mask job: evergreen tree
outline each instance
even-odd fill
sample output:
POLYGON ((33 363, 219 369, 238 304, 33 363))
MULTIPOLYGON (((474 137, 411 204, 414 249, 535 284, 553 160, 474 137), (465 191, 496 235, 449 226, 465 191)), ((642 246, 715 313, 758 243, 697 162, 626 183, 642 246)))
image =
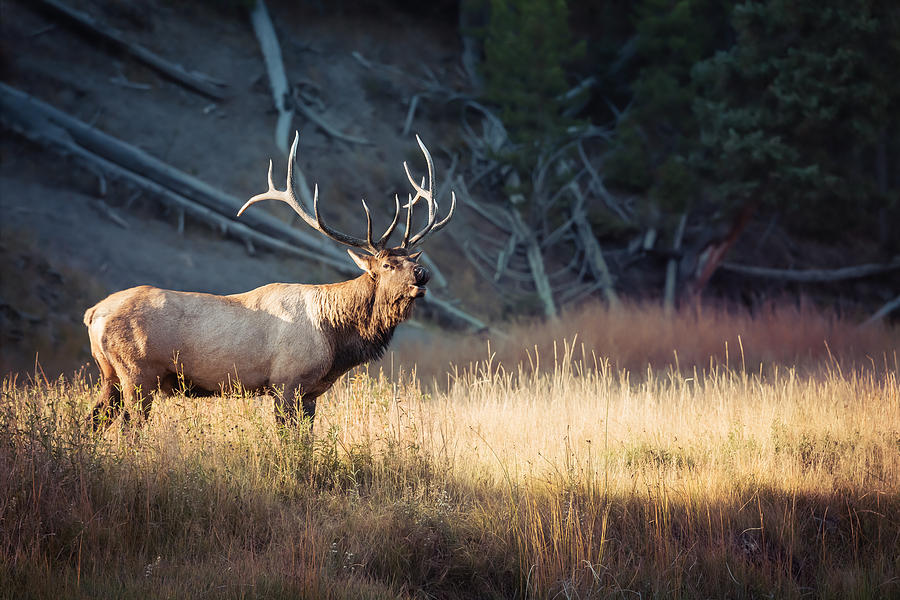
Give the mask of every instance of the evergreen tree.
POLYGON ((728 2, 713 0, 642 0, 635 8, 635 26, 637 38, 637 75, 631 86, 633 95, 631 106, 619 124, 615 143, 607 158, 607 174, 613 183, 632 191, 647 194, 652 204, 678 211, 690 202, 695 187, 691 172, 682 157, 690 152, 698 136, 698 126, 692 110, 695 91, 690 70, 700 60, 712 55, 717 46, 724 45, 728 28, 728 2))
MULTIPOLYGON (((523 153, 526 157, 536 155, 534 148, 554 143, 572 121, 563 116, 565 101, 561 98, 569 88, 564 67, 583 53, 583 45, 573 40, 568 23, 568 12, 565 0, 490 0, 489 15, 484 47, 485 55, 483 67, 486 85, 485 98, 500 109, 500 115, 513 141, 524 146, 523 153)), ((534 164, 522 164, 526 169, 534 164)))
POLYGON ((894 0, 851 0, 824 4, 810 0, 773 0, 769 2, 744 2, 735 8, 733 22, 738 39, 732 48, 696 65, 692 78, 699 95, 693 107, 702 131, 701 148, 691 159, 695 171, 708 185, 709 197, 724 214, 752 202, 782 209, 807 231, 831 234, 848 226, 873 227, 874 220, 897 208, 898 181, 891 181, 885 165, 900 154, 897 136, 900 131, 900 82, 895 73, 900 60, 900 12, 894 0))

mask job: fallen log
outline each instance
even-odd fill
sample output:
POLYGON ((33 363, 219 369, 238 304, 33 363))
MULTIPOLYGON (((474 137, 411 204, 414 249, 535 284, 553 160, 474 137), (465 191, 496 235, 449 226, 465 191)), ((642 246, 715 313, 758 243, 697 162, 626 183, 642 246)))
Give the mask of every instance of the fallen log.
POLYGON ((199 221, 210 223, 223 232, 246 242, 250 241, 273 250, 326 264, 340 272, 357 275, 348 263, 336 261, 309 250, 297 247, 261 233, 244 224, 233 221, 143 176, 110 161, 78 145, 65 130, 48 121, 34 120, 32 115, 24 114, 13 108, 4 110, 0 115, 4 124, 36 143, 60 155, 73 157, 89 166, 93 170, 100 170, 105 174, 128 182, 156 195, 165 203, 185 212, 199 221))
POLYGON ((225 98, 224 87, 225 83, 208 76, 186 70, 180 65, 167 60, 140 45, 129 42, 121 32, 100 22, 88 14, 56 0, 38 0, 39 4, 50 12, 66 21, 69 25, 86 34, 87 39, 92 42, 103 41, 125 51, 139 61, 186 88, 211 98, 220 100, 225 98))
POLYGON ((264 1, 257 0, 254 7, 251 11, 251 22, 262 52, 269 80, 275 106, 279 114, 275 132, 275 139, 276 145, 286 156, 289 151, 289 135, 294 112, 288 105, 288 101, 291 97, 290 87, 285 73, 281 51, 276 34, 264 1))
POLYGON ((886 303, 860 326, 867 326, 879 321, 895 310, 900 308, 900 295, 899 295, 886 303))
MULTIPOLYGON (((0 82, 0 107, 3 111, 12 110, 29 115, 31 119, 42 119, 62 128, 82 147, 110 161, 160 184, 228 218, 236 214, 243 204, 242 200, 214 188, 201 180, 171 166, 136 147, 107 134, 31 96, 0 82)), ((271 237, 314 250, 352 266, 345 254, 324 239, 293 228, 274 217, 261 211, 243 216, 246 224, 271 237)))
POLYGON ((721 263, 720 267, 725 270, 745 275, 793 282, 816 283, 826 283, 867 277, 900 269, 900 257, 895 257, 891 262, 885 263, 864 264, 855 266, 832 269, 807 269, 803 270, 767 268, 726 262, 721 263))

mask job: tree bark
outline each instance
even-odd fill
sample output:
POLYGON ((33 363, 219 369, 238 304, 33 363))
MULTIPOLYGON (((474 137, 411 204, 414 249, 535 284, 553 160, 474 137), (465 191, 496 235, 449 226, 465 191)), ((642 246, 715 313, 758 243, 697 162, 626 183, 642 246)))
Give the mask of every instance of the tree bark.
POLYGON ((695 302, 699 299, 706 285, 716 270, 720 266, 728 252, 735 244, 757 210, 758 202, 753 201, 745 204, 733 221, 730 231, 723 239, 709 243, 701 252, 695 272, 694 279, 690 287, 690 294, 695 302))
MULTIPOLYGON (((243 204, 241 200, 214 188, 201 180, 172 167, 138 148, 102 132, 75 118, 35 98, 0 82, 0 107, 4 112, 15 109, 20 113, 29 114, 31 119, 41 118, 66 130, 80 146, 108 160, 158 183, 213 210, 230 218, 234 216, 243 204)), ((271 215, 260 211, 251 211, 240 217, 246 224, 270 236, 315 250, 334 259, 351 264, 345 255, 323 238, 294 229, 271 215)), ((300 186, 305 200, 311 196, 305 184, 300 186)))
POLYGON ((665 285, 664 292, 664 310, 665 314, 669 315, 674 311, 676 291, 678 263, 677 255, 680 250, 682 243, 684 231, 686 225, 687 213, 683 213, 679 221, 676 231, 673 243, 673 256, 669 260, 667 264, 665 285))
POLYGON ((778 269, 723 262, 721 266, 724 270, 751 276, 795 282, 812 283, 826 283, 866 277, 900 269, 900 256, 887 263, 872 263, 834 269, 807 269, 803 270, 785 269, 778 269))
POLYGON ((222 88, 225 84, 207 76, 187 71, 180 65, 170 62, 140 45, 127 41, 122 33, 115 29, 102 24, 88 14, 70 7, 57 0, 38 0, 42 6, 86 34, 88 39, 93 42, 101 40, 122 49, 139 61, 186 88, 218 101, 226 97, 222 88))
POLYGON ((282 56, 278 40, 264 0, 257 0, 251 12, 251 22, 262 52, 269 80, 275 106, 279 115, 275 130, 275 143, 285 156, 289 154, 289 136, 293 114, 293 109, 288 106, 288 102, 291 97, 290 87, 285 73, 282 56))

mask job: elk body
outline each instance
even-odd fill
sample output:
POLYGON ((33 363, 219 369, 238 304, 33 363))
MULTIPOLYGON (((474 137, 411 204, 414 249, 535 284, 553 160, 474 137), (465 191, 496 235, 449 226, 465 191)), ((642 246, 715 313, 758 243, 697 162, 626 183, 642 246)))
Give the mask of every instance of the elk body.
POLYGON ((329 389, 339 377, 353 367, 382 356, 397 326, 410 316, 415 300, 423 296, 431 274, 416 262, 419 254, 410 250, 448 223, 455 208, 455 196, 451 194, 451 208, 444 220, 436 221, 438 207, 434 197, 434 165, 428 150, 416 137, 428 165, 428 185, 416 183, 404 162, 404 167, 415 192, 406 205, 406 229, 399 247, 387 247, 387 241, 399 222, 400 204, 396 195, 394 220, 378 241, 373 241, 370 211, 363 200, 367 221, 367 238, 361 239, 333 230, 320 216, 316 185, 313 218, 293 194, 293 167, 300 135, 294 139, 289 159, 286 190, 275 189, 270 160, 267 191, 248 200, 237 215, 261 200, 277 200, 289 204, 307 224, 333 240, 367 252, 362 255, 347 251, 363 272, 358 278, 339 283, 319 285, 272 283, 245 293, 224 296, 167 290, 141 286, 114 293, 86 311, 84 318, 89 333, 92 354, 101 371, 101 398, 92 411, 93 426, 111 422, 124 405, 138 404, 145 417, 149 412, 154 390, 169 394, 181 377, 197 391, 212 393, 231 383, 240 382, 244 389, 274 393, 278 422, 295 421, 297 401, 301 402, 303 415, 313 419, 317 398, 329 389), (411 237, 412 208, 420 199, 426 202, 429 216, 423 229, 411 237))

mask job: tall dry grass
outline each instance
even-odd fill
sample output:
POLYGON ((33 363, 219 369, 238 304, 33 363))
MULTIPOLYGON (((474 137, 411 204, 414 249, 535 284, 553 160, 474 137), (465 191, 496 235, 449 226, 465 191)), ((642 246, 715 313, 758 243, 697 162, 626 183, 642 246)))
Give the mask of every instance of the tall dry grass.
POLYGON ((707 368, 621 370, 583 346, 559 340, 556 355, 531 355, 531 362, 498 364, 496 357, 458 369, 446 389, 426 387, 395 364, 394 378, 360 369, 340 381, 320 405, 313 436, 275 429, 271 401, 239 394, 199 400, 178 395, 155 403, 151 419, 141 427, 113 427, 105 436, 90 435, 82 425, 95 387, 88 378, 3 384, 0 412, 0 597, 446 598, 765 597, 879 598, 900 594, 900 372, 894 352, 848 367, 835 358, 800 368, 775 364, 743 369, 739 358, 707 368))
MULTIPOLYGON (((702 306, 670 316, 658 304, 630 303, 615 311, 600 303, 590 303, 570 311, 557 321, 528 320, 508 325, 508 338, 491 339, 491 350, 497 361, 507 366, 529 361, 536 351, 551 367, 555 344, 577 337, 578 344, 584 344, 588 352, 607 358, 613 368, 642 373, 648 365, 656 369, 675 367, 689 373, 694 367, 707 368, 711 365, 744 367, 755 370, 761 365, 779 364, 814 370, 823 362, 838 362, 844 367, 867 364, 900 348, 900 331, 890 327, 860 327, 858 323, 829 312, 823 312, 801 302, 793 304, 775 303, 762 306, 753 312, 714 306, 702 306)), ((409 340, 395 345, 379 366, 389 372, 391 364, 416 365, 418 374, 424 381, 446 382, 449 365, 463 366, 486 357, 486 341, 477 335, 443 333, 421 341, 409 340)))

